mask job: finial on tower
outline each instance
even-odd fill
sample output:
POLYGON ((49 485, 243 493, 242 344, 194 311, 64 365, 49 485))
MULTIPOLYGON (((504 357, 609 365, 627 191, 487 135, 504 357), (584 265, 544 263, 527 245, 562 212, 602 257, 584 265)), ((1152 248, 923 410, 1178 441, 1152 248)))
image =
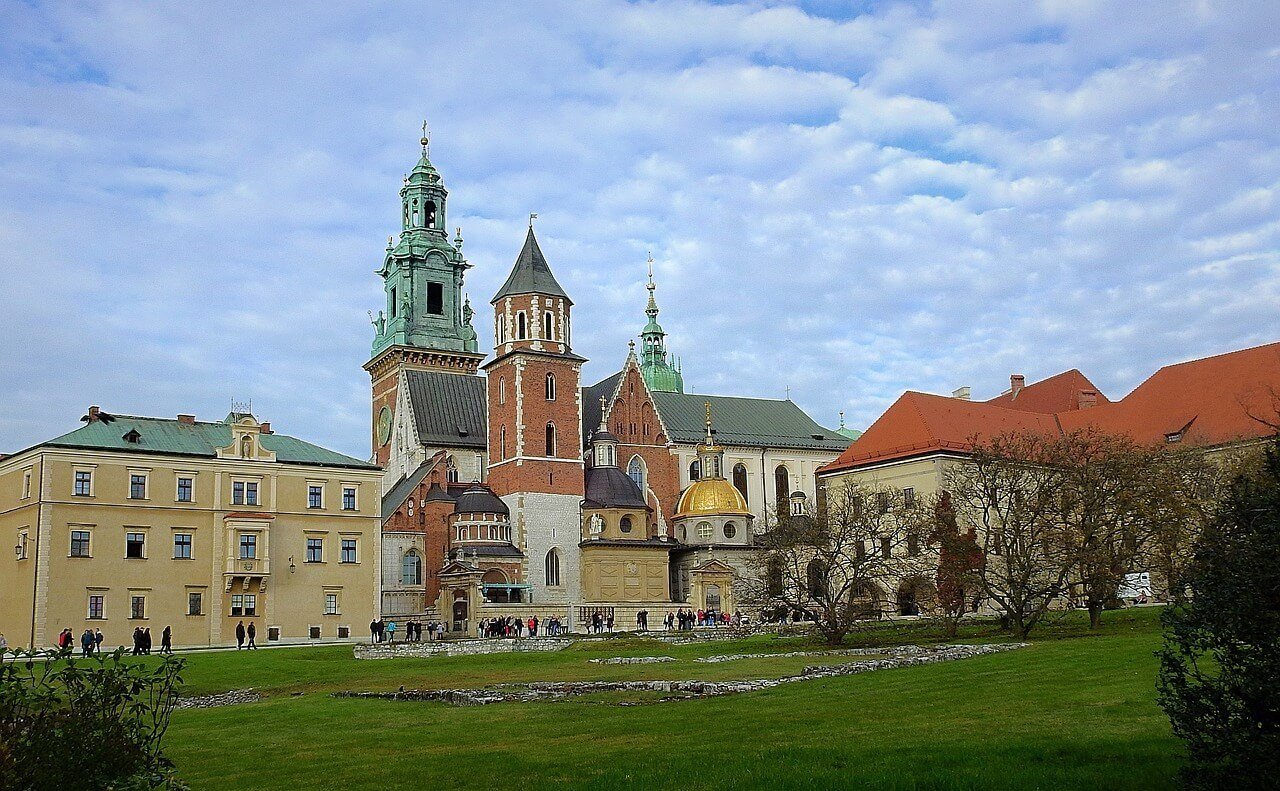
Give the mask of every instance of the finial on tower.
POLYGON ((394 236, 388 236, 387 249, 390 250, 394 247, 394 236))
POLYGON ((654 288, 653 277, 653 268, 654 260, 650 251, 649 253, 647 262, 648 266, 648 278, 649 284, 648 286, 651 291, 654 288))
POLYGON ((423 150, 424 157, 429 154, 429 129, 427 121, 424 119, 422 126, 422 136, 420 140, 423 150))
POLYGON ((709 400, 704 402, 705 410, 705 421, 707 444, 709 446, 715 443, 712 436, 712 425, 711 404, 709 400))
POLYGON ((606 431, 606 421, 607 417, 606 412, 606 398, 601 395, 600 400, 601 413, 600 419, 599 430, 606 431))
POLYGON ((843 430, 845 427, 845 414, 844 410, 839 410, 839 428, 843 430))
POLYGON ((461 227, 457 225, 454 243, 455 246, 460 252, 463 245, 463 239, 461 233, 461 227))
POLYGON ((529 227, 532 231, 534 220, 538 218, 538 213, 531 213, 529 216, 529 227))

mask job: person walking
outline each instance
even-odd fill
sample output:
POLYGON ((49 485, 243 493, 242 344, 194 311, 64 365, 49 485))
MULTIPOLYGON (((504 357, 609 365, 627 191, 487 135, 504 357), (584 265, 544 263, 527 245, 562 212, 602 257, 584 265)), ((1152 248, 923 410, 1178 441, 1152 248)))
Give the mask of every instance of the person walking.
POLYGON ((377 643, 377 623, 376 619, 370 622, 369 627, 371 638, 371 643, 377 643))
POLYGON ((96 628, 94 634, 94 650, 96 654, 101 654, 101 646, 104 636, 100 628, 96 628))
POLYGON ((88 658, 92 654, 93 648, 93 633, 88 629, 86 629, 81 636, 80 640, 82 649, 82 658, 88 658))
POLYGON ((257 646, 255 641, 256 631, 256 627, 254 622, 250 622, 247 629, 247 634, 248 640, 247 649, 256 650, 257 646))
POLYGON ((160 653, 171 655, 173 652, 171 642, 171 626, 166 626, 162 632, 160 653))
POLYGON ((2 632, 0 632, 0 654, 2 654, 8 650, 8 645, 7 640, 2 632))
POLYGON ((141 627, 135 627, 135 628, 132 634, 133 646, 132 655, 137 656, 141 655, 142 651, 142 632, 141 627))
POLYGON ((152 637, 148 627, 143 628, 143 655, 150 655, 152 647, 152 637))
POLYGON ((237 650, 241 650, 243 649, 246 636, 246 629, 243 621, 242 620, 238 622, 235 632, 237 641, 237 650))
POLYGON ((388 636, 388 642, 394 642, 395 634, 397 626, 393 619, 386 624, 386 628, 388 636))

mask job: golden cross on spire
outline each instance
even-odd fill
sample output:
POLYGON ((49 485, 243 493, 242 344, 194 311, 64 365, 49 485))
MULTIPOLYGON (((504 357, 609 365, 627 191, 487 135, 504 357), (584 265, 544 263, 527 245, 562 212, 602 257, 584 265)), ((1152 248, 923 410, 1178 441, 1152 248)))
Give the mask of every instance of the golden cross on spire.
POLYGON ((428 122, 424 119, 422 126, 422 136, 420 140, 423 150, 424 155, 429 154, 429 131, 428 122))

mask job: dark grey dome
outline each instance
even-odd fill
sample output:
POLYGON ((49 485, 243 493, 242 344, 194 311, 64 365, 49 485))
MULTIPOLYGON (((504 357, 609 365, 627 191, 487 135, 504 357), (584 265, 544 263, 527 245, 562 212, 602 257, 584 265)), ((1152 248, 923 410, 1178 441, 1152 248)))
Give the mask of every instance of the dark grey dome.
POLYGON ((500 514, 505 516, 509 514, 509 510, 505 503, 486 487, 476 483, 461 494, 455 502, 454 513, 489 513, 500 514))

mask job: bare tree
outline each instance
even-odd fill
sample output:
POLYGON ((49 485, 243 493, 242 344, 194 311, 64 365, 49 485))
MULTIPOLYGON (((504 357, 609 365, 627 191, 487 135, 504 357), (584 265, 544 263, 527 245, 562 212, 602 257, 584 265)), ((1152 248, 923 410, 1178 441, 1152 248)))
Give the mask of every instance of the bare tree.
POLYGON ((1001 614, 1003 624, 1024 638, 1043 617, 1055 600, 1064 595, 1076 559, 1069 534, 1056 517, 1059 492, 1064 482, 1064 471, 1054 463, 1056 438, 1039 434, 1015 432, 987 438, 973 438, 971 459, 948 469, 945 482, 955 507, 958 529, 974 531, 983 554, 979 577, 983 595, 1001 614))
POLYGON ((838 644, 862 623, 884 614, 893 582, 929 572, 934 562, 927 557, 927 512, 917 504, 909 501, 904 492, 849 484, 828 491, 823 505, 813 514, 782 517, 757 536, 759 572, 754 583, 763 587, 755 598, 792 611, 804 612, 814 619, 817 628, 829 644, 838 644))

